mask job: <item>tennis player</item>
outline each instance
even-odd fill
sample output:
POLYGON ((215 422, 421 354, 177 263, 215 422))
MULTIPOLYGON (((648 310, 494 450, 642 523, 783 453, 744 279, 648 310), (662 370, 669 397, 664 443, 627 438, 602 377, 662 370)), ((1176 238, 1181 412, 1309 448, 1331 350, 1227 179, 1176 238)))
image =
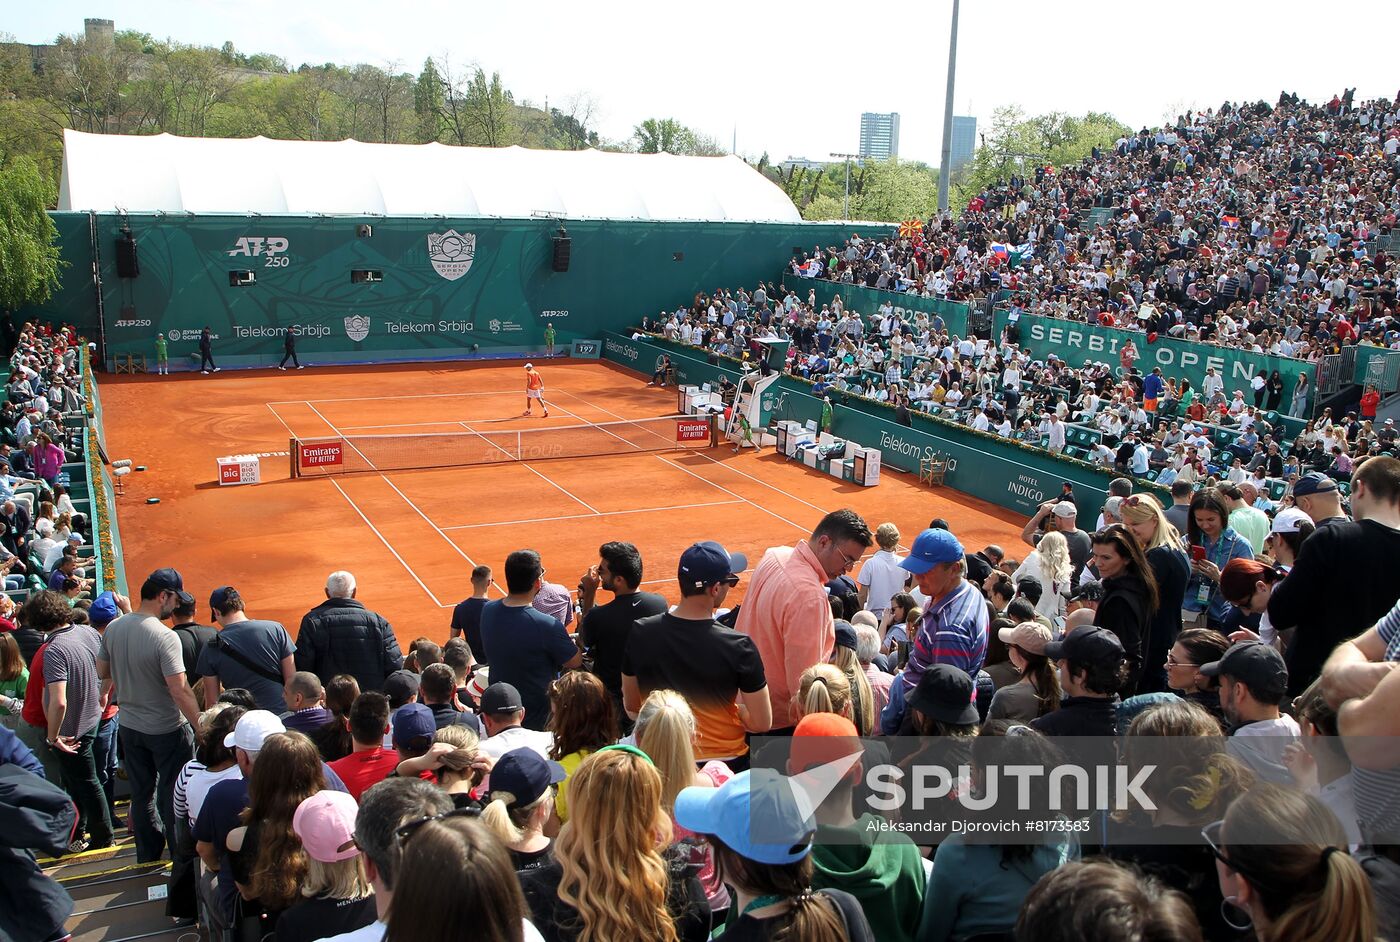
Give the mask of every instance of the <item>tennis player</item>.
POLYGON ((526 396, 527 408, 522 415, 527 416, 532 415, 533 401, 538 400, 543 408, 543 417, 548 417, 549 413, 547 403, 543 398, 544 382, 542 377, 534 367, 532 363, 527 363, 524 368, 526 372, 526 396))

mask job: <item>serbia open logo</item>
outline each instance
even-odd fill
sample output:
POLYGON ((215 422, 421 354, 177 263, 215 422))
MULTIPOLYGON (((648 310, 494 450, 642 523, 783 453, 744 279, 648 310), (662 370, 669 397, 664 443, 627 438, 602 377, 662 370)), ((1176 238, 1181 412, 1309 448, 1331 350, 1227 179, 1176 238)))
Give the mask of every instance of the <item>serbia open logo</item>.
POLYGON ((446 280, 456 280, 465 275, 473 264, 476 245, 476 235, 471 233, 461 234, 450 228, 446 233, 430 233, 427 238, 429 260, 436 271, 446 280))
POLYGON ((358 342, 364 340, 370 332, 371 320, 367 315, 355 315, 344 318, 344 325, 347 336, 354 342, 358 342))

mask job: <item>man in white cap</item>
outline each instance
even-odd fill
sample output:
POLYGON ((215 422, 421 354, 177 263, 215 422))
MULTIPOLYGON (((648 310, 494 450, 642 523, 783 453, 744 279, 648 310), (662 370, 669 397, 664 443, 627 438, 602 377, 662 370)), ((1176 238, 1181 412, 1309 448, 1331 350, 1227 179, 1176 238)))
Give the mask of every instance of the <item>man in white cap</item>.
POLYGON ((524 367, 526 374, 526 386, 525 390, 527 407, 523 415, 528 416, 532 415, 533 402, 539 401, 543 410, 543 417, 548 417, 549 413, 547 403, 543 398, 544 384, 543 378, 531 363, 526 363, 524 367))
POLYGON ((1022 530, 1021 537, 1026 544, 1033 547, 1037 545, 1043 520, 1047 530, 1056 530, 1064 535, 1068 544, 1070 557, 1073 567, 1073 584, 1077 585, 1081 574, 1092 552, 1089 535, 1077 527, 1077 507, 1073 502, 1066 500, 1044 502, 1022 530))

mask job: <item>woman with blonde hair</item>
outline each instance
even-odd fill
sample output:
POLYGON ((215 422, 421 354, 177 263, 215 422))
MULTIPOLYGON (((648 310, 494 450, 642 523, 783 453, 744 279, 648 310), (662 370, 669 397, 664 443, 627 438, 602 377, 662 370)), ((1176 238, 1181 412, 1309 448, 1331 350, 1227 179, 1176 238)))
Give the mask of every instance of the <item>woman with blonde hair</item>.
POLYGON ((303 800, 293 814, 292 829, 300 840, 308 858, 306 877, 300 891, 302 899, 291 906, 278 918, 274 942, 310 942, 363 928, 376 922, 377 909, 363 859, 353 839, 358 806, 354 798, 344 792, 324 790, 303 800))
POLYGON ((842 716, 855 723, 855 712, 851 682, 845 672, 832 664, 824 663, 807 668, 800 676, 799 690, 793 704, 797 719, 813 713, 831 713, 842 716))
POLYGON ((672 826, 661 805, 662 778, 648 756, 635 746, 608 746, 584 758, 572 780, 573 817, 564 826, 555 847, 555 859, 548 866, 523 875, 520 880, 536 926, 546 939, 567 942, 627 942, 634 939, 650 942, 702 942, 709 937, 710 912, 699 880, 667 862, 660 852, 671 843, 672 826))
POLYGON ((637 744, 653 762, 662 778, 661 805, 674 824, 673 841, 670 852, 696 867, 712 912, 720 912, 730 905, 729 892, 715 874, 712 852, 707 843, 674 822, 674 806, 676 797, 682 789, 689 787, 719 787, 735 775, 727 765, 717 760, 708 761, 697 771, 693 745, 697 734, 695 717, 685 698, 673 690, 656 690, 648 697, 637 717, 635 735, 637 744))
POLYGON ((1037 614, 1061 625, 1066 614, 1066 600, 1073 587, 1071 583, 1073 569, 1065 536, 1056 530, 1044 534, 1036 546, 1012 575, 1013 582, 1017 582, 1028 576, 1038 580, 1042 588, 1041 598, 1035 605, 1037 614))
POLYGON ((242 813, 243 826, 230 832, 225 843, 234 858, 234 877, 244 900, 257 900, 267 912, 280 912, 296 902, 306 877, 308 861, 304 848, 292 828, 293 817, 302 800, 325 789, 324 767, 314 745, 309 738, 297 731, 268 735, 258 753, 255 773, 249 779, 248 807, 242 813))
POLYGON ((1348 854, 1346 833, 1335 815, 1312 795, 1264 782, 1247 792, 1230 806, 1223 819, 1202 830, 1215 858, 1219 888, 1226 901, 1245 914, 1259 942, 1370 942, 1378 937, 1376 911, 1371 885, 1360 864, 1348 854))
POLYGON ((869 736, 873 734, 876 720, 873 691, 857 655, 857 637, 855 629, 847 622, 839 620, 836 624, 836 638, 831 663, 845 674, 850 684, 853 696, 853 714, 851 718, 861 736, 869 736))
POLYGON ((552 840, 544 832, 553 817, 556 787, 564 778, 564 769, 559 763, 547 760, 530 748, 520 748, 504 753, 491 770, 487 800, 480 819, 502 842, 510 852, 516 873, 530 872, 547 866, 551 859, 552 840))
POLYGON ((1167 518, 1157 498, 1150 494, 1134 494, 1125 497, 1120 506, 1123 523, 1144 553, 1155 578, 1159 597, 1158 606, 1149 623, 1143 672, 1136 690, 1141 693, 1169 690, 1164 662, 1181 629, 1181 611, 1191 570, 1181 534, 1167 518))

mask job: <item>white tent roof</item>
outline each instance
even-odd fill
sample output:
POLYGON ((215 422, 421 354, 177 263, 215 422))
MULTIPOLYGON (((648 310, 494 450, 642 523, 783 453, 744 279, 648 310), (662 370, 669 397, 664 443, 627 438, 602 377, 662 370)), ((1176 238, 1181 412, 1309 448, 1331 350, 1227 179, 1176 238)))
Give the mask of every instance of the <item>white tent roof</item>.
POLYGON ((186 212, 201 214, 310 214, 523 217, 546 212, 572 218, 727 221, 801 221, 796 207, 781 189, 736 157, 693 157, 573 151, 361 143, 357 141, 313 142, 266 139, 223 139, 93 134, 67 130, 58 209, 83 211, 186 212))

